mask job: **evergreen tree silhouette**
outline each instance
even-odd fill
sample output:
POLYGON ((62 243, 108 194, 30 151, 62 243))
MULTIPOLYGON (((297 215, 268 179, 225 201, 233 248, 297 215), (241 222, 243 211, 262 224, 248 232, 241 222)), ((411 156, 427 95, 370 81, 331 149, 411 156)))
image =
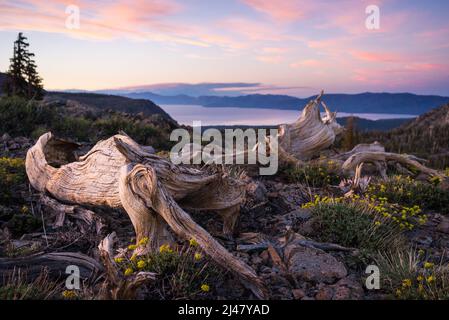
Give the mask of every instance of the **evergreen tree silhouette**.
POLYGON ((44 92, 41 79, 37 72, 37 67, 34 58, 34 54, 28 51, 29 44, 26 37, 21 33, 19 33, 17 39, 14 43, 14 47, 13 56, 10 60, 10 66, 7 73, 8 77, 5 90, 8 95, 13 95, 25 97, 29 99, 41 99, 44 92))

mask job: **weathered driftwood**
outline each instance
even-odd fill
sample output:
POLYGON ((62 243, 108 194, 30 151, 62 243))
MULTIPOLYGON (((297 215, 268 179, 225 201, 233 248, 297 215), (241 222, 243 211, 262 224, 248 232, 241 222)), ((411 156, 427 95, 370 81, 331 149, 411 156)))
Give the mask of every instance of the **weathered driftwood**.
POLYGON ((26 159, 26 169, 30 182, 35 189, 49 194, 60 201, 84 205, 107 206, 114 208, 123 208, 128 213, 136 232, 137 242, 147 236, 150 240, 147 250, 154 250, 163 244, 172 242, 169 228, 182 238, 187 239, 194 238, 205 252, 221 265, 239 276, 242 281, 259 298, 265 297, 266 293, 261 281, 250 267, 231 254, 206 231, 196 223, 180 206, 197 210, 213 210, 219 212, 224 219, 224 231, 229 234, 232 230, 239 212, 240 205, 245 199, 244 186, 238 181, 228 177, 224 178, 222 172, 201 170, 186 166, 176 166, 166 159, 150 153, 126 135, 118 135, 98 143, 85 155, 74 161, 56 168, 50 165, 53 155, 61 153, 61 149, 55 150, 52 133, 46 133, 40 137, 35 145, 28 151, 26 159))
MULTIPOLYGON (((336 113, 330 111, 322 99, 323 92, 314 100, 310 101, 303 110, 301 115, 297 121, 293 123, 279 126, 279 132, 278 136, 279 142, 278 153, 279 159, 285 163, 300 166, 304 165, 304 161, 310 160, 315 157, 319 156, 321 151, 329 148, 334 142, 337 135, 343 132, 344 128, 339 125, 336 120, 336 113), (325 116, 321 118, 320 109, 320 103, 325 111, 325 116)), ((423 173, 430 175, 442 176, 442 174, 436 170, 431 169, 422 164, 425 160, 416 157, 411 155, 404 155, 386 152, 384 147, 380 143, 376 142, 371 144, 360 144, 356 146, 350 151, 332 156, 326 160, 333 160, 334 164, 340 166, 342 170, 354 173, 355 168, 362 163, 373 163, 382 176, 386 178, 387 162, 392 162, 395 164, 400 164, 403 172, 409 171, 405 167, 412 168, 423 173)), ((319 164, 323 160, 317 160, 319 164)))
MULTIPOLYGON (((323 92, 315 99, 309 102, 303 110, 301 115, 296 122, 279 126, 279 132, 278 136, 279 142, 279 155, 286 154, 294 157, 298 160, 308 160, 317 155, 320 151, 330 147, 334 143, 336 136, 344 130, 336 121, 336 113, 331 112, 329 109, 321 100, 323 92), (320 103, 324 108, 326 115, 321 118, 320 109, 320 103)), ((291 162, 292 158, 287 158, 286 161, 291 162)))
POLYGON ((63 277, 67 277, 66 268, 71 265, 75 265, 80 269, 80 278, 94 280, 103 271, 103 267, 94 259, 84 254, 69 252, 53 252, 51 253, 38 253, 30 256, 14 258, 0 258, 0 279, 2 279, 18 269, 25 273, 28 280, 33 280, 39 276, 44 268, 46 269, 51 277, 56 278, 63 277))
MULTIPOLYGON (((346 171, 351 171, 355 169, 359 164, 368 162, 375 163, 384 163, 390 161, 401 164, 407 167, 410 167, 430 176, 436 176, 445 177, 442 173, 437 170, 429 168, 423 165, 414 158, 407 155, 385 152, 373 152, 367 151, 353 154, 342 164, 342 169, 346 171)), ((384 173, 381 171, 382 176, 386 174, 384 173)))
POLYGON ((52 224, 51 224, 53 228, 58 228, 63 226, 68 216, 72 217, 77 220, 77 224, 82 232, 87 232, 92 229, 98 235, 100 234, 104 226, 102 219, 92 211, 77 205, 70 205, 62 203, 42 193, 39 198, 38 203, 41 207, 45 208, 47 215, 52 213, 54 216, 54 220, 52 224))

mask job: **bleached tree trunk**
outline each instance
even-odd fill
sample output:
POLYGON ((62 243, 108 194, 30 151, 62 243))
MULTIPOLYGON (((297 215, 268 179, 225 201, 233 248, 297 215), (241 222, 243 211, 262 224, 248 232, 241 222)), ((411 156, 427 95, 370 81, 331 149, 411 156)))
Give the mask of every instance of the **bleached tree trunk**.
POLYGON ((97 143, 88 153, 76 161, 55 168, 49 164, 52 158, 63 150, 64 143, 50 143, 54 139, 50 132, 40 137, 35 145, 28 151, 26 159, 26 169, 30 182, 35 189, 48 193, 60 201, 72 203, 125 209, 130 217, 136 232, 137 242, 147 236, 150 240, 146 250, 153 250, 164 244, 172 241, 169 229, 173 230, 178 236, 186 240, 195 239, 206 253, 220 265, 238 275, 244 284, 259 298, 266 298, 266 291, 261 281, 250 267, 231 254, 205 230, 196 223, 181 207, 178 203, 186 202, 186 206, 198 210, 216 210, 224 219, 224 230, 229 233, 234 225, 240 206, 245 199, 244 187, 239 181, 223 176, 222 172, 216 171, 199 170, 191 167, 174 165, 167 159, 151 154, 126 135, 118 135, 97 143))
MULTIPOLYGON (((298 120, 290 124, 281 125, 279 128, 279 155, 287 154, 294 157, 298 160, 309 160, 323 150, 330 147, 334 143, 336 136, 344 130, 336 121, 336 113, 331 112, 327 106, 321 100, 323 92, 315 99, 309 102, 303 110, 298 120), (320 107, 320 103, 324 108, 326 115, 321 118, 320 107)), ((286 160, 291 163, 291 158, 286 160)), ((288 158, 284 156, 283 158, 288 158)))

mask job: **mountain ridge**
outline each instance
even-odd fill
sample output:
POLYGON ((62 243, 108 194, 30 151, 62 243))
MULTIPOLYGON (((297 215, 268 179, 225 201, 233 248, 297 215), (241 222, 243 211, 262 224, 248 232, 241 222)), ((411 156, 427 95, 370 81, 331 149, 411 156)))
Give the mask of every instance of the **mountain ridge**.
POLYGON ((378 141, 384 145, 388 151, 400 153, 405 153, 414 154, 430 161, 430 165, 441 168, 446 168, 449 164, 449 102, 425 113, 414 119, 404 123, 398 127, 388 131, 383 132, 379 131, 374 131, 362 133, 362 142, 371 142, 378 141))
MULTIPOLYGON (((445 104, 449 102, 449 97, 434 95, 419 95, 411 93, 389 93, 383 92, 379 93, 367 92, 355 94, 325 94, 324 99, 331 109, 341 112, 358 113, 382 113, 397 114, 420 115, 438 106, 445 104)), ((120 94, 129 98, 148 99, 158 104, 190 104, 201 105, 205 107, 269 108, 271 109, 300 110, 311 100, 316 96, 312 96, 305 98, 299 98, 287 95, 255 94, 239 96, 203 96, 195 97, 187 95, 182 95, 166 96, 149 92, 137 92, 133 93, 120 94)))

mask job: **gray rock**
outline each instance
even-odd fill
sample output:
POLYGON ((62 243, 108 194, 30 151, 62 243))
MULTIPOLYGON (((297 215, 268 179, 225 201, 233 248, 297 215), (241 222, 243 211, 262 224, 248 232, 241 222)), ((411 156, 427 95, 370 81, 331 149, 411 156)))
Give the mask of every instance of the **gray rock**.
POLYGON ((311 218, 300 225, 298 230, 300 234, 305 235, 310 235, 314 233, 316 226, 316 220, 315 218, 311 218))
POLYGON ((297 245, 288 245, 284 251, 285 259, 287 262, 289 272, 299 280, 304 280, 319 283, 332 283, 347 276, 347 271, 344 265, 331 255, 319 249, 305 247, 297 245))

